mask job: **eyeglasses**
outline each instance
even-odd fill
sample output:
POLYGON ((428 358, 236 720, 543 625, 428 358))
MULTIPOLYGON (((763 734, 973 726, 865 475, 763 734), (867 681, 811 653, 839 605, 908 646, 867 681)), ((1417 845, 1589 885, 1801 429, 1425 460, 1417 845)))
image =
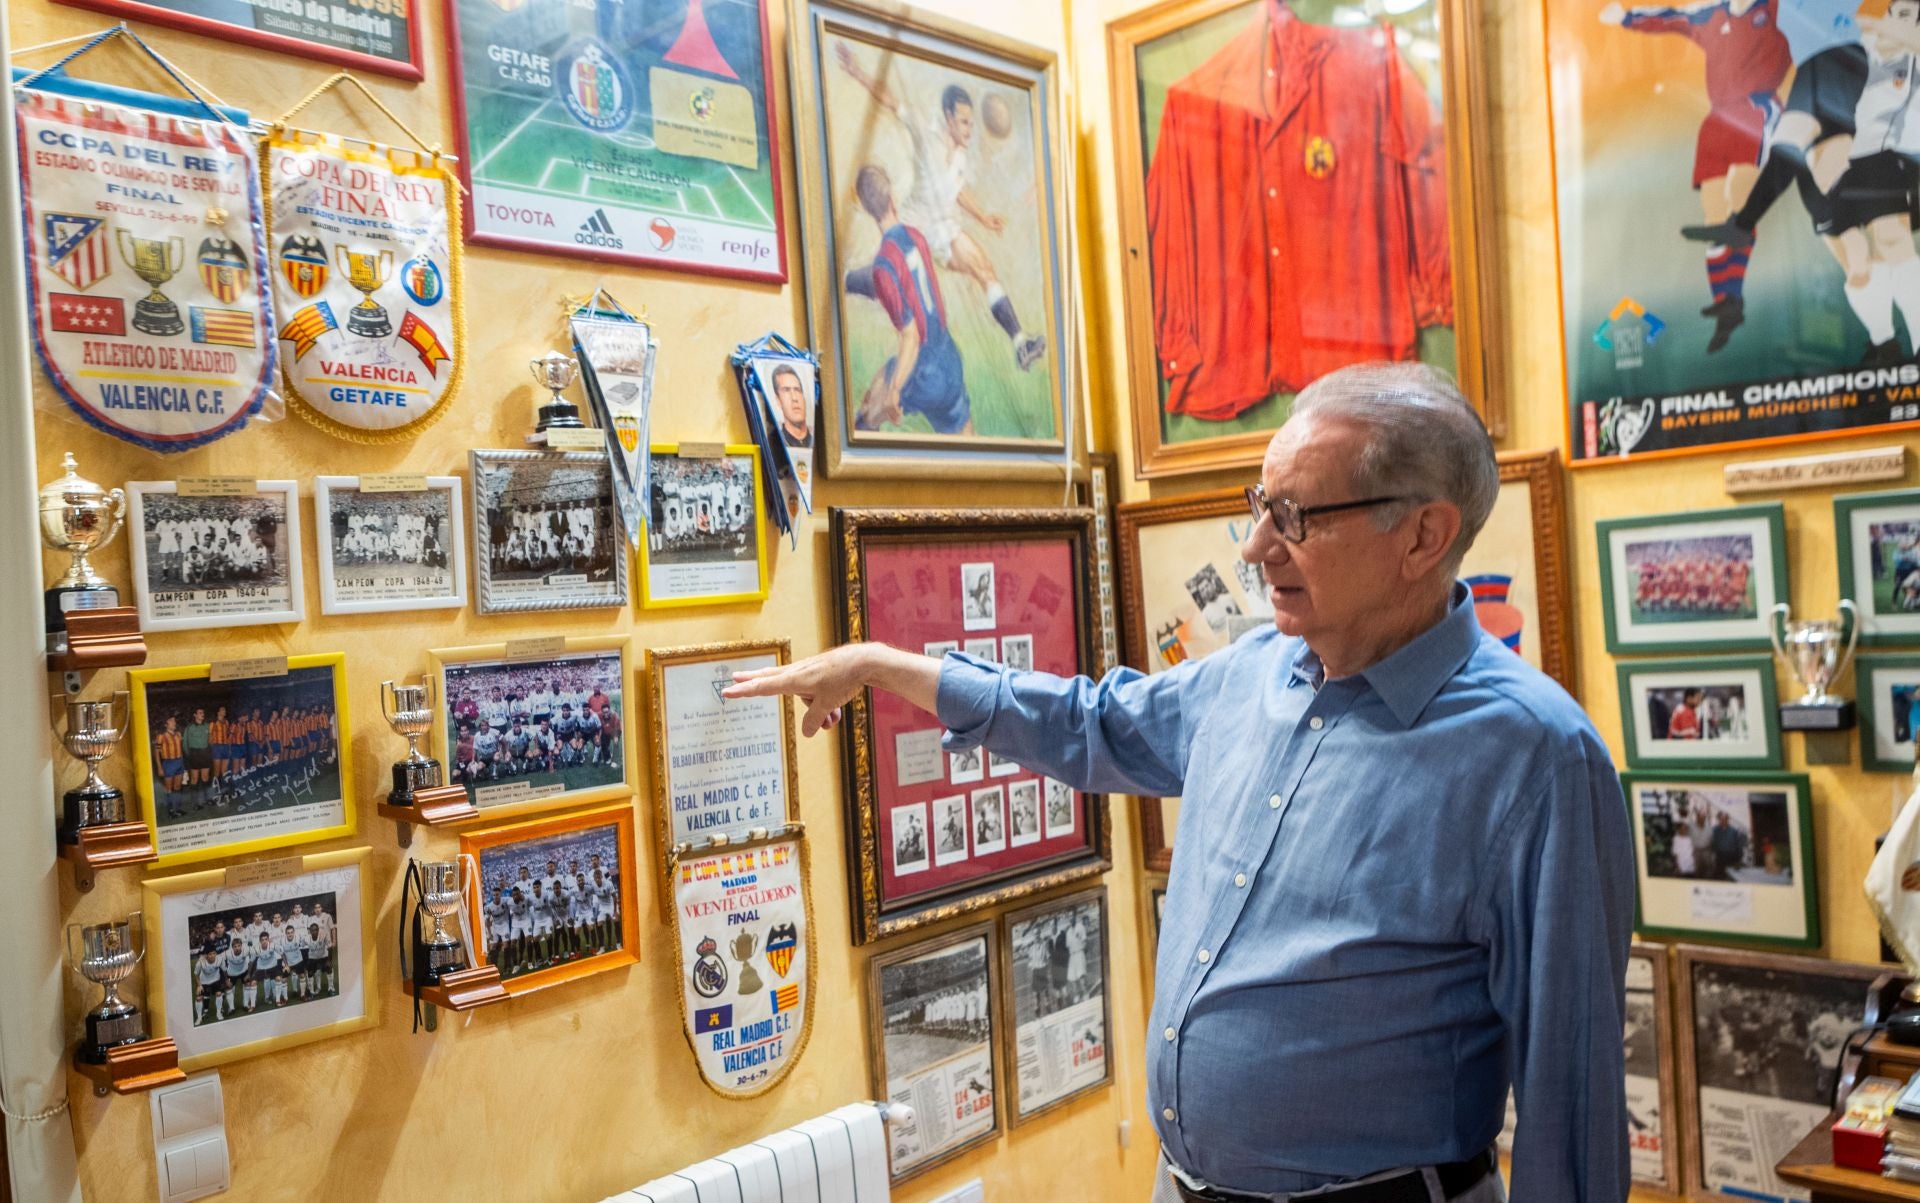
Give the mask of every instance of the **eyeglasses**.
POLYGON ((1306 539, 1308 518, 1409 500, 1406 496, 1385 496, 1318 506, 1302 506, 1288 498, 1267 498, 1263 483, 1247 487, 1245 494, 1252 516, 1257 523, 1261 518, 1270 516, 1277 530, 1289 542, 1299 544, 1306 539))

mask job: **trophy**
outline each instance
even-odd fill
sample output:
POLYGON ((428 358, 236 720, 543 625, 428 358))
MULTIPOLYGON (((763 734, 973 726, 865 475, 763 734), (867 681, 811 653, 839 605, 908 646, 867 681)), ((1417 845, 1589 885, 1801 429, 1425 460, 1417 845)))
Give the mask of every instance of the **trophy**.
POLYGON ((447 930, 446 925, 461 909, 465 896, 465 883, 460 864, 452 861, 412 862, 419 879, 419 897, 412 920, 415 925, 413 957, 413 978, 416 986, 438 985, 448 975, 466 968, 466 951, 459 937, 447 930))
POLYGON ((128 816, 124 792, 100 779, 97 765, 110 754, 128 730, 130 693, 119 690, 110 701, 66 701, 66 729, 61 735, 62 747, 86 765, 87 777, 80 786, 65 792, 59 834, 60 843, 77 844, 80 829, 127 822, 128 816), (117 709, 120 721, 113 721, 117 709))
POLYGON ((105 995, 99 1005, 85 1015, 85 1035, 76 1052, 77 1061, 98 1066, 107 1063, 109 1049, 145 1040, 145 1029, 139 1007, 119 997, 118 987, 144 957, 144 941, 136 948, 131 934, 140 930, 140 912, 134 912, 128 919, 86 926, 68 925, 67 951, 70 965, 84 978, 103 987, 105 995), (73 937, 76 932, 81 936, 77 948, 73 937))
POLYGON ((382 338, 391 335, 392 327, 387 311, 372 299, 372 294, 384 285, 391 275, 393 252, 388 249, 372 252, 350 251, 343 245, 336 245, 337 259, 351 286, 364 295, 362 301, 348 310, 347 327, 350 332, 363 337, 382 338))
POLYGON ((381 682, 381 711, 389 725, 409 742, 406 758, 392 766, 392 790, 388 796, 388 804, 396 806, 410 806, 419 791, 442 786, 442 767, 437 760, 423 754, 417 743, 431 728, 434 717, 434 704, 431 678, 423 678, 422 685, 397 685, 391 680, 381 682))
POLYGON ((750 932, 741 931, 731 943, 729 950, 734 959, 741 964, 738 992, 743 995, 757 995, 763 988, 763 982, 750 963, 756 947, 756 940, 750 932))
POLYGON ((73 558, 66 572, 45 594, 45 621, 50 655, 68 651, 65 615, 68 611, 114 608, 121 604, 117 589, 96 573, 87 560, 87 554, 111 543, 121 526, 127 504, 122 489, 107 490, 77 475, 75 457, 69 452, 63 458, 64 475, 39 490, 40 531, 43 542, 49 548, 67 553, 73 558))
POLYGON ((537 409, 538 422, 530 441, 541 442, 546 431, 552 428, 580 428, 584 426, 577 406, 560 395, 575 379, 579 372, 577 361, 562 353, 553 351, 528 363, 537 384, 551 392, 551 398, 537 409))
POLYGON ((1798 700, 1779 707, 1782 730, 1835 731, 1852 728, 1855 720, 1855 702, 1828 694, 1828 688, 1844 670, 1853 653, 1859 632, 1857 609, 1850 599, 1842 599, 1839 604, 1845 621, 1815 620, 1792 622, 1788 603, 1777 604, 1771 613, 1770 634, 1777 657, 1786 662, 1806 691, 1798 700))
POLYGON ((184 328, 177 306, 159 290, 184 266, 184 239, 178 235, 165 238, 146 238, 130 235, 125 228, 116 228, 119 249, 123 259, 136 276, 149 285, 152 291, 136 303, 132 325, 140 332, 157 337, 181 334, 184 328))

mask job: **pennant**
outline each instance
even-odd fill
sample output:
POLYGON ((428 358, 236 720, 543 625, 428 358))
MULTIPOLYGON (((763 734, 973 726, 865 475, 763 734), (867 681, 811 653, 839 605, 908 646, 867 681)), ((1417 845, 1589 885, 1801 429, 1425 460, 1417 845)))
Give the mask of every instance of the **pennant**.
POLYGON ((414 314, 410 312, 403 318, 398 337, 413 348, 431 375, 438 376, 438 364, 451 361, 451 357, 434 331, 414 314))
POLYGON ((197 343, 244 347, 252 347, 256 341, 256 315, 253 311, 209 308, 194 306, 191 310, 192 340, 197 343))
POLYGON ((1916 786, 1888 832, 1865 877, 1865 893, 1885 938, 1911 974, 1920 969, 1920 773, 1916 773, 1916 786))
POLYGON ((108 227, 104 218, 57 213, 48 213, 45 218, 46 262, 53 272, 76 289, 85 290, 111 271, 111 251, 108 241, 108 227))
POLYGON ((325 301, 320 301, 301 310, 281 330, 278 336, 280 342, 293 344, 293 360, 297 362, 304 359, 321 335, 337 329, 337 324, 329 304, 325 301))
POLYGON ((617 507, 631 544, 638 548, 650 494, 649 418, 655 360, 659 349, 648 324, 626 316, 595 312, 573 316, 570 326, 583 384, 598 425, 605 432, 609 457, 617 467, 615 486, 617 507))

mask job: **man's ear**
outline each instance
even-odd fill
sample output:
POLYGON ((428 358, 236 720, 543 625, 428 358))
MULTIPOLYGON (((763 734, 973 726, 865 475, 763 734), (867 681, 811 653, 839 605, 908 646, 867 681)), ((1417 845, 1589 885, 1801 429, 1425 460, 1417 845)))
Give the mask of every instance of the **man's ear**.
POLYGON ((1403 558, 1403 575, 1409 581, 1424 579, 1445 560, 1453 547, 1462 525, 1462 517, 1457 505, 1444 501, 1427 502, 1407 517, 1405 527, 1410 537, 1403 558))

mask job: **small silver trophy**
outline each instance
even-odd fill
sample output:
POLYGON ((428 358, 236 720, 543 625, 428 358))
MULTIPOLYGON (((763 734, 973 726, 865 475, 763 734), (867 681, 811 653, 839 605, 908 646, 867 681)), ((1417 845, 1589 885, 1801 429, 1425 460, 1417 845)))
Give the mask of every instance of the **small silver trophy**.
POLYGON ((389 805, 411 806, 417 791, 442 786, 442 767, 438 761, 420 752, 419 740, 429 732, 434 720, 434 702, 431 678, 425 678, 421 685, 397 685, 391 680, 381 682, 381 712, 392 729, 408 741, 407 757, 392 766, 392 790, 388 797, 389 805))
POLYGON ((538 385, 550 391, 550 398, 537 408, 537 424, 534 432, 528 436, 528 443, 546 444, 546 431, 556 428, 584 428, 578 406, 560 396, 578 377, 578 361, 558 351, 551 351, 545 355, 530 361, 529 367, 538 385))
POLYGON ((59 838, 65 844, 77 843, 80 829, 129 821, 124 792, 104 781, 98 774, 98 764, 111 754, 128 730, 130 693, 118 690, 109 701, 66 701, 66 728, 60 735, 62 745, 68 753, 86 764, 87 776, 81 785, 64 793, 59 838))
POLYGON ((1770 632, 1776 655, 1786 663, 1805 690, 1801 698, 1780 707, 1782 730, 1833 731, 1850 729, 1855 723, 1855 702, 1832 695, 1827 690, 1845 669, 1855 650, 1860 626, 1856 607, 1850 599, 1842 599, 1839 604, 1844 620, 1790 621, 1791 607, 1785 602, 1776 605, 1771 613, 1770 632))
POLYGON ((464 902, 463 875, 460 864, 452 861, 418 862, 421 883, 419 909, 425 921, 419 951, 415 960, 416 985, 437 985, 446 975, 466 968, 465 948, 458 936, 448 931, 446 926, 459 912, 464 902))
POLYGON ((110 544, 121 528, 127 506, 124 492, 118 488, 108 490, 78 475, 75 457, 69 452, 63 458, 64 475, 43 487, 38 494, 41 538, 48 548, 72 556, 70 567, 45 594, 45 619, 49 654, 67 652, 65 615, 68 611, 113 608, 120 605, 119 591, 94 570, 86 556, 110 544))
POLYGON ((86 926, 70 925, 67 930, 69 963, 84 979, 104 987, 103 1001, 85 1015, 85 1035, 76 1053, 77 1060, 99 1066, 107 1062, 109 1049, 145 1040, 145 1027, 139 1006, 119 997, 118 984, 130 975, 145 955, 144 939, 136 945, 134 934, 141 931, 141 913, 136 911, 127 919, 86 926), (80 935, 77 946, 73 936, 80 935))

